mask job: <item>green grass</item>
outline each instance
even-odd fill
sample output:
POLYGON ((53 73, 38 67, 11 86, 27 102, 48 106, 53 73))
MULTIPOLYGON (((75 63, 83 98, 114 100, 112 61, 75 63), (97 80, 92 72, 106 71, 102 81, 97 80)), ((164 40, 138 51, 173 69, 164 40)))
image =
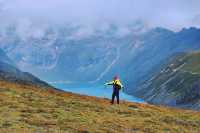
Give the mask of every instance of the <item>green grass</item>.
POLYGON ((171 132, 175 133, 186 132, 195 133, 200 132, 200 113, 196 112, 155 106, 146 104, 138 104, 123 101, 120 105, 110 105, 110 100, 92 97, 60 92, 52 89, 45 90, 37 87, 4 82, 0 81, 0 108, 1 106, 0 115, 0 132, 7 133, 13 132, 18 133, 24 132, 29 133, 41 132, 42 133, 79 133, 119 133, 130 133, 134 132, 143 133, 152 133, 171 132))

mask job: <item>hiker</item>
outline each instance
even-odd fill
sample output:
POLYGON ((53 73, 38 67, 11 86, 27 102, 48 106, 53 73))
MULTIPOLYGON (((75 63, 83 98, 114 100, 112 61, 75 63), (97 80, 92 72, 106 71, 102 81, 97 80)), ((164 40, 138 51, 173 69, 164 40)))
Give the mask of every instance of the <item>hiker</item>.
POLYGON ((113 86, 113 90, 111 104, 114 104, 114 100, 116 96, 117 99, 117 104, 119 104, 119 92, 121 89, 122 87, 123 89, 123 85, 122 85, 118 76, 114 76, 113 81, 107 83, 104 85, 112 85, 113 86))

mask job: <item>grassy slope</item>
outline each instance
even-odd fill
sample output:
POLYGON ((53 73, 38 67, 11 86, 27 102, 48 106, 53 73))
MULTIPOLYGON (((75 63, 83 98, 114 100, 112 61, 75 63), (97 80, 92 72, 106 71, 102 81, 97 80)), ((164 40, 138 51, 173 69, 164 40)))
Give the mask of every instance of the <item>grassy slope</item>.
POLYGON ((126 133, 139 132, 157 133, 164 132, 178 132, 176 133, 185 132, 195 133, 200 132, 200 113, 196 112, 173 109, 144 104, 140 104, 124 102, 119 105, 110 105, 109 100, 92 97, 60 92, 52 89, 45 90, 41 88, 37 88, 33 86, 16 84, 0 81, 0 132, 7 133, 15 132, 16 133, 42 132, 54 133, 89 132, 93 133, 98 132, 122 132, 126 133))

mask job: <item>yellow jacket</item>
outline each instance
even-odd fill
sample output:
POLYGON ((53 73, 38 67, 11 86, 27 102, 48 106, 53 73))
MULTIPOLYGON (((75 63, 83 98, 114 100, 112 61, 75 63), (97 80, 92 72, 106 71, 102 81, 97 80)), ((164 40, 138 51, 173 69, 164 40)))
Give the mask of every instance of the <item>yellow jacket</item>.
POLYGON ((105 84, 107 85, 111 85, 116 84, 122 87, 120 88, 123 88, 123 86, 119 79, 111 81, 105 84))

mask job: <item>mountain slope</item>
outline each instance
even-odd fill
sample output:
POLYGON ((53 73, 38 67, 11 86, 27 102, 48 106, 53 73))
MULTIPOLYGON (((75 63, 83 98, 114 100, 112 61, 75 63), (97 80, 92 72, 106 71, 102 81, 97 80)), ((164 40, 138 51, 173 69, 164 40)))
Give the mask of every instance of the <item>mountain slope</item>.
POLYGON ((49 87, 51 86, 47 84, 31 74, 27 72, 23 72, 14 66, 14 64, 0 48, 0 80, 5 80, 10 82, 14 82, 18 83, 16 82, 32 84, 45 87, 49 87))
POLYGON ((130 94, 134 94, 134 90, 131 88, 137 88, 155 72, 158 65, 168 57, 177 52, 186 52, 192 50, 200 49, 200 29, 192 28, 184 29, 178 32, 174 32, 163 28, 158 28, 147 30, 142 26, 135 31, 134 26, 122 27, 115 25, 110 25, 103 31, 99 31, 100 27, 96 27, 91 34, 87 34, 91 30, 80 26, 74 27, 71 25, 53 26, 49 25, 45 28, 40 28, 40 26, 35 26, 31 25, 26 31, 28 33, 23 36, 18 32, 19 28, 17 25, 11 25, 4 29, 0 29, 0 46, 17 65, 21 69, 34 74, 44 80, 53 82, 60 81, 92 83, 101 83, 112 78, 112 76, 118 74, 126 87, 125 91, 130 94), (122 36, 117 35, 121 28, 130 31, 122 36))
POLYGON ((139 90, 135 93, 139 96, 142 97, 148 101, 148 102, 156 104, 160 104, 173 106, 187 108, 196 109, 200 110, 200 52, 190 52, 192 53, 187 53, 177 54, 169 59, 168 64, 167 62, 164 66, 163 64, 162 70, 153 76, 150 80, 146 81, 144 85, 138 89, 139 90))
POLYGON ((110 100, 86 96, 77 95, 70 93, 61 92, 54 89, 44 89, 36 86, 12 83, 4 81, 0 81, 0 104, 1 108, 0 115, 0 132, 13 132, 17 133, 26 132, 44 132, 51 133, 60 132, 79 133, 92 133, 96 132, 103 133, 108 132, 112 133, 131 132, 150 132, 154 133, 167 132, 184 132, 197 133, 200 129, 199 125, 200 123, 200 113, 191 111, 181 110, 150 105, 125 102, 123 102, 119 105, 110 105, 110 100))

